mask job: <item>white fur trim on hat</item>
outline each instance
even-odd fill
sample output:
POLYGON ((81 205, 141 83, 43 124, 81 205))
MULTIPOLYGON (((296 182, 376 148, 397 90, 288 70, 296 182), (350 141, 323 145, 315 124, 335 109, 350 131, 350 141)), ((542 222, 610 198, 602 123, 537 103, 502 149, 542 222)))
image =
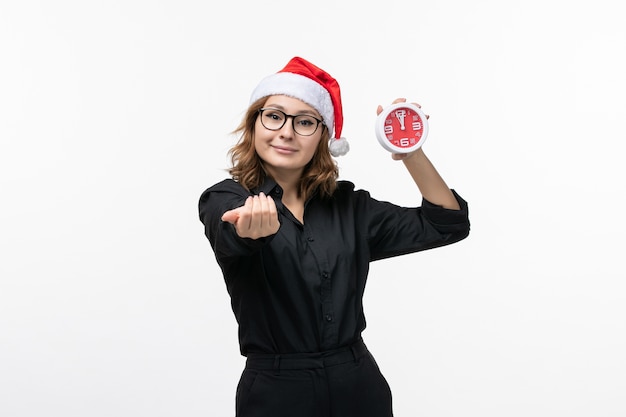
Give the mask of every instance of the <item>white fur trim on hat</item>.
POLYGON ((300 100, 311 106, 320 113, 324 122, 330 131, 334 133, 334 109, 330 95, 324 87, 315 81, 307 77, 297 74, 286 72, 280 72, 270 75, 262 80, 252 93, 250 101, 251 104, 261 98, 273 95, 286 95, 300 100))

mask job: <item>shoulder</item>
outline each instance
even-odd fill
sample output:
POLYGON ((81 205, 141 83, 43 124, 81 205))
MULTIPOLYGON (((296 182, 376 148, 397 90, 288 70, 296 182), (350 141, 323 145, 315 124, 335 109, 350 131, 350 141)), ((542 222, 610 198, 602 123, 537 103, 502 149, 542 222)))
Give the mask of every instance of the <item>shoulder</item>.
POLYGON ((340 198, 369 198, 370 195, 368 191, 363 189, 358 189, 353 182, 345 180, 337 181, 337 187, 335 191, 334 196, 340 198))
POLYGON ((237 182, 231 179, 226 179, 213 185, 202 192, 198 202, 198 209, 202 220, 208 213, 224 212, 240 205, 250 194, 244 187, 237 182))
POLYGON ((201 195, 200 200, 206 199, 212 193, 228 193, 235 194, 241 196, 248 196, 249 192, 240 184, 232 179, 225 179, 207 188, 201 195))
POLYGON ((342 201, 353 197, 355 186, 352 182, 345 180, 338 180, 336 183, 336 187, 331 197, 327 199, 325 198, 323 199, 331 202, 335 202, 342 201))
POLYGON ((345 180, 337 180, 337 186, 330 200, 332 203, 342 205, 347 204, 351 206, 356 204, 360 205, 370 199, 369 191, 357 188, 353 182, 345 180))
POLYGON ((354 191, 355 187, 354 183, 351 182, 346 180, 340 180, 338 181, 337 182, 337 187, 336 191, 339 192, 350 192, 354 191))

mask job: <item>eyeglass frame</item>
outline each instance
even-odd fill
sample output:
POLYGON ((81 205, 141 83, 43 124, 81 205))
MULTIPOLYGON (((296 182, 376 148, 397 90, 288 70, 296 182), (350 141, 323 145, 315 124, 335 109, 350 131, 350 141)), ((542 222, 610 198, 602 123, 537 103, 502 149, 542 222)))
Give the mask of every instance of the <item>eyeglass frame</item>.
POLYGON ((290 117, 292 120, 292 128, 295 133, 301 136, 308 137, 314 135, 317 131, 320 124, 325 128, 327 124, 322 120, 310 114, 306 114, 290 115, 279 109, 271 107, 258 108, 258 112, 261 117, 260 121, 263 127, 271 131, 277 131, 283 128, 287 122, 290 117), (263 123, 262 115, 264 110, 271 110, 276 111, 282 113, 285 117, 283 122, 281 126, 275 129, 269 128, 263 123), (317 124, 314 131, 310 134, 304 135, 298 132, 295 127, 295 118, 301 116, 305 116, 310 117, 317 121, 317 124))

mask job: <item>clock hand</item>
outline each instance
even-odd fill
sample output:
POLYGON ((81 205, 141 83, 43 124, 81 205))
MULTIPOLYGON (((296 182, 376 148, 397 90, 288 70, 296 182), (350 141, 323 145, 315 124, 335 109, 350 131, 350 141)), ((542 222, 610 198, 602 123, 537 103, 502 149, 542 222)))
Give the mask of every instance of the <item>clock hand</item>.
POLYGON ((399 121, 401 130, 405 130, 405 125, 404 120, 406 115, 406 111, 404 110, 397 110, 395 113, 396 117, 399 121))

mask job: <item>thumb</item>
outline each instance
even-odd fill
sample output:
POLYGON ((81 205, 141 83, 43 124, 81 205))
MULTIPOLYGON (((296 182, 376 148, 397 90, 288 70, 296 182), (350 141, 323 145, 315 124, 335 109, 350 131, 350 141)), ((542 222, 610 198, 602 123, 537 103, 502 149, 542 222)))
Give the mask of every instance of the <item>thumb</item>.
POLYGON ((221 220, 233 224, 237 223, 236 222, 239 218, 239 214, 237 209, 233 209, 226 212, 222 215, 221 220))

